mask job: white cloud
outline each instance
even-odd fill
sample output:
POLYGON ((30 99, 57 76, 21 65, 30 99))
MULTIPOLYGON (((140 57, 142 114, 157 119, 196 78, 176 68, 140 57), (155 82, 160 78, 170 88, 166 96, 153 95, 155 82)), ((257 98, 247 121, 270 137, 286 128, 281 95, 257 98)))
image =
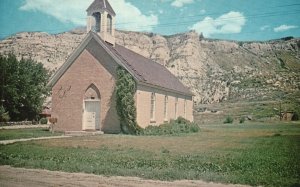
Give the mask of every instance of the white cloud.
MULTIPOLYGON (((20 7, 20 10, 29 11, 38 11, 54 17, 60 21, 65 23, 68 22, 73 23, 77 25, 82 25, 82 26, 86 24, 86 10, 93 0, 35 0, 25 0, 24 5, 20 7)), ((152 31, 154 26, 158 25, 158 16, 153 14, 147 15, 143 14, 138 8, 124 0, 110 0, 110 2, 115 11, 117 15, 116 19, 117 21, 117 28, 122 29, 134 31, 152 31)))
POLYGON ((227 34, 240 33, 242 29, 246 22, 246 18, 244 17, 243 13, 232 11, 228 13, 223 15, 215 19, 214 19, 210 17, 205 17, 204 20, 200 21, 192 26, 193 27, 189 27, 190 30, 194 30, 199 33, 203 33, 205 37, 209 37, 214 34, 227 34))
POLYGON ((263 31, 269 29, 271 27, 269 25, 265 25, 259 28, 261 29, 259 30, 263 31))
POLYGON ((112 6, 116 12, 117 14, 116 21, 117 19, 117 27, 121 29, 133 31, 152 31, 154 26, 155 27, 158 23, 158 16, 153 14, 147 16, 147 15, 142 14, 142 12, 136 7, 130 3, 129 3, 124 0, 113 0, 111 1, 110 1, 112 6))
POLYGON ((186 4, 190 4, 194 2, 194 0, 176 0, 172 2, 171 5, 175 7, 182 7, 186 4))
POLYGON ((73 23, 77 25, 84 25, 86 20, 85 18, 86 14, 85 10, 93 0, 84 0, 86 1, 78 0, 63 0, 65 1, 57 0, 25 0, 25 4, 19 8, 21 9, 19 10, 30 11, 38 11, 54 17, 62 22, 69 22, 73 23))
POLYGON ((298 28, 298 26, 292 25, 283 25, 279 26, 275 28, 274 27, 274 32, 282 32, 292 29, 298 28))

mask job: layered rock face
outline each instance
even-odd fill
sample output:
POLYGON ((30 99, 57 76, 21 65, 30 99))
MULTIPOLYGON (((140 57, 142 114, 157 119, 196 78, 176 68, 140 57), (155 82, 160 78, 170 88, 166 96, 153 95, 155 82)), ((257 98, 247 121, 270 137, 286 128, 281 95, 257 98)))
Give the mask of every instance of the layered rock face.
MULTIPOLYGON (((194 99, 196 104, 207 103, 215 103, 227 100, 264 100, 273 99, 281 94, 290 94, 299 92, 300 88, 300 39, 288 38, 264 42, 242 42, 205 39, 200 36, 195 32, 191 32, 169 36, 163 36, 151 33, 143 33, 123 31, 116 31, 116 42, 144 56, 164 65, 188 87, 195 95, 194 99)), ((0 53, 5 54, 11 52, 15 53, 18 57, 31 58, 42 63, 51 70, 55 71, 60 67, 81 42, 86 34, 80 30, 73 31, 54 35, 50 35, 46 33, 20 33, 0 41, 0 53)))

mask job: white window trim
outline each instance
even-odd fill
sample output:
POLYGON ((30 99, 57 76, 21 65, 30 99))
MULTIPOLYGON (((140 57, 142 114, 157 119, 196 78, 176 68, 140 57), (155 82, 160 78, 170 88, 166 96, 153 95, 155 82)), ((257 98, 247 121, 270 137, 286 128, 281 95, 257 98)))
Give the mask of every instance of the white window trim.
POLYGON ((110 34, 112 34, 112 16, 109 14, 107 14, 107 31, 106 32, 110 34))
POLYGON ((156 105, 156 97, 155 93, 151 93, 150 104, 150 122, 155 122, 156 105))
POLYGON ((184 116, 185 120, 186 118, 187 114, 186 116, 187 112, 187 100, 185 98, 184 103, 184 116))
POLYGON ((164 121, 168 121, 168 97, 166 94, 164 102, 164 121))
POLYGON ((179 118, 178 117, 178 97, 176 97, 175 100, 175 119, 179 118))

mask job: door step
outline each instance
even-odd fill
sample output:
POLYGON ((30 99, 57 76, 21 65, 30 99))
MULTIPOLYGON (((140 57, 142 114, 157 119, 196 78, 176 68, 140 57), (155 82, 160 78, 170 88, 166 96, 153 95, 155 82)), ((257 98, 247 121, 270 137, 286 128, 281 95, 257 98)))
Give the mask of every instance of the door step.
POLYGON ((72 136, 86 136, 101 135, 105 133, 102 131, 65 131, 65 135, 72 136))

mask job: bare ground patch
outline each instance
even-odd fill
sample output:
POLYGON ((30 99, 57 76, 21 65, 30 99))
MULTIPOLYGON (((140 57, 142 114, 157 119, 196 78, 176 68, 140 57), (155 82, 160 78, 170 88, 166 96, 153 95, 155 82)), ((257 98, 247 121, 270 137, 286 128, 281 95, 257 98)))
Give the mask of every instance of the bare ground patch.
POLYGON ((74 186, 87 187, 91 186, 112 187, 137 187, 141 186, 148 187, 182 187, 180 186, 189 187, 247 187, 244 185, 233 185, 229 184, 209 183, 203 181, 197 180, 183 180, 170 182, 153 180, 145 180, 140 178, 134 177, 108 177, 95 175, 91 174, 77 173, 69 173, 63 172, 34 169, 15 168, 8 166, 0 166, 0 187, 13 187, 28 186, 33 187, 46 186, 74 186))

